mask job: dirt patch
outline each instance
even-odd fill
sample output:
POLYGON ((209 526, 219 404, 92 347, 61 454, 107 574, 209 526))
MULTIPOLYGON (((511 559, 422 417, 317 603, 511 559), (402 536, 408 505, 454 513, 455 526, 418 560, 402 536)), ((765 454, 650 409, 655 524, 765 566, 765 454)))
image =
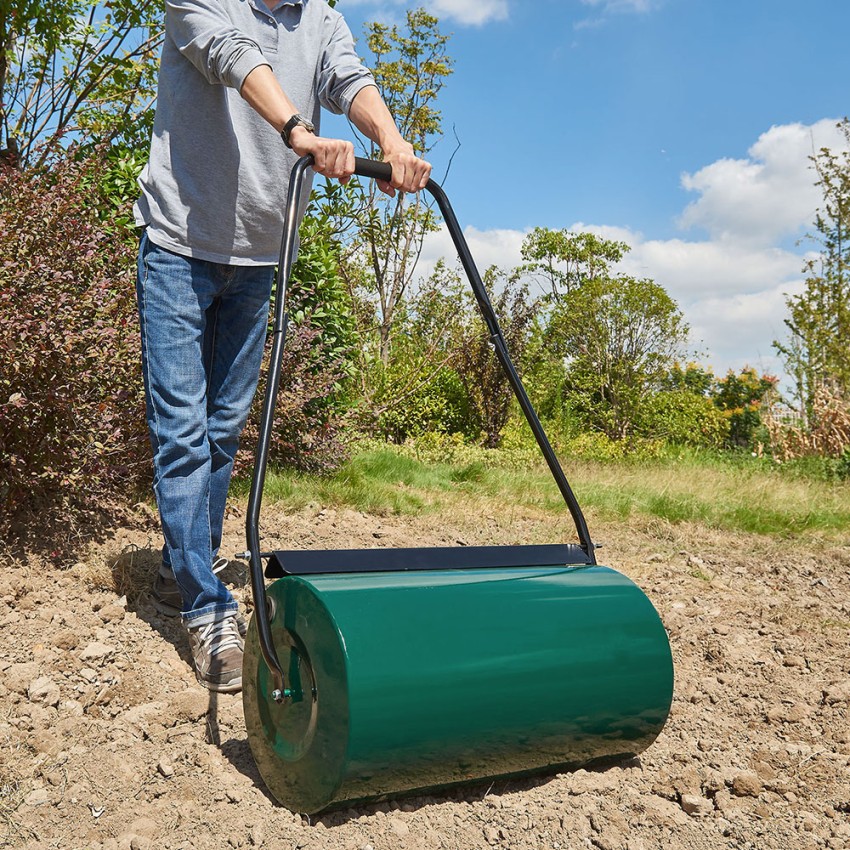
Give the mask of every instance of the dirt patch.
MULTIPOLYGON (((197 686, 187 664, 187 648, 179 624, 157 615, 144 594, 158 563, 154 528, 118 529, 70 569, 47 568, 35 559, 7 565, 0 575, 0 705, 0 842, 27 848, 168 848, 277 847, 295 850, 380 850, 426 848, 588 848, 631 850, 658 848, 848 848, 850 836, 850 546, 781 542, 655 522, 604 525, 590 517, 591 527, 605 544, 600 559, 631 576, 650 595, 670 632, 676 668, 676 688, 671 719, 657 742, 637 760, 598 772, 582 771, 526 782, 501 782, 435 797, 417 797, 339 812, 311 821, 275 805, 257 775, 245 737, 240 696, 212 695, 197 686)), ((398 518, 319 508, 288 515, 268 508, 264 513, 264 546, 340 548, 556 541, 572 537, 569 524, 514 509, 509 522, 497 515, 398 518)), ((240 511, 228 516, 224 553, 244 549, 240 511)), ((241 599, 248 576, 235 564, 225 576, 241 599)))

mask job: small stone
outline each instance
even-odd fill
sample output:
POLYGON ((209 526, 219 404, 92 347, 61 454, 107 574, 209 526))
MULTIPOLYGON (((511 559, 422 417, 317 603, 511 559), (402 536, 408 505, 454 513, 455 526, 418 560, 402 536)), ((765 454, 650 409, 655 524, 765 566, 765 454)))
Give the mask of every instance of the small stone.
POLYGON ((712 801, 701 796, 689 794, 684 794, 681 798, 682 809, 688 814, 695 817, 703 817, 712 813, 714 809, 712 801))
POLYGON ((27 693, 28 685, 38 674, 38 665, 32 661, 27 663, 13 664, 4 671, 3 676, 5 685, 9 691, 23 695, 27 693))
POLYGON ((37 806, 45 804, 49 802, 49 795, 47 790, 43 788, 36 788, 27 795, 24 799, 24 804, 31 806, 37 806))
POLYGON ((483 827, 483 835, 488 844, 495 845, 498 841, 499 837, 499 833, 498 829, 490 825, 483 827))
POLYGON ((406 822, 399 818, 394 817, 389 819, 389 827, 396 836, 401 837, 407 836, 410 832, 410 828, 406 822))
POLYGON ((40 703, 54 707, 58 705, 60 700, 60 693, 59 688, 49 677, 43 676, 32 681, 27 688, 27 693, 30 701, 40 703))
POLYGON ((151 839, 145 836, 135 835, 130 839, 130 850, 151 850, 152 846, 152 842, 151 839))
POLYGON ((762 782, 757 773, 753 771, 742 771, 734 776, 731 783, 731 790, 736 796, 743 797, 758 797, 762 790, 762 782))
POLYGON ((174 776, 175 770, 171 763, 164 759, 163 759, 158 763, 157 768, 158 772, 165 778, 170 778, 174 776))
POLYGON ((262 827, 259 825, 254 825, 249 832, 249 840, 252 845, 257 847, 262 845, 265 836, 262 827))
POLYGON ((205 716, 208 710, 210 697, 208 692, 197 688, 190 688, 176 694, 168 700, 168 713, 173 721, 171 725, 175 725, 180 722, 194 722, 205 716))
POLYGON ((109 645, 96 641, 92 641, 83 650, 80 656, 81 661, 100 661, 104 659, 115 652, 115 648, 109 645))
POLYGON ((823 694, 824 702, 828 705, 846 704, 850 702, 850 679, 843 682, 837 682, 830 685, 824 690, 823 694))
POLYGON ((790 668, 805 668, 806 664, 805 660, 802 656, 796 655, 786 655, 783 659, 783 666, 790 668))
POLYGON ((53 645, 59 649, 68 650, 76 649, 79 644, 79 638, 76 632, 69 629, 58 632, 53 640, 53 645))
POLYGON ((102 621, 106 623, 119 622, 125 617, 126 613, 125 608, 116 604, 109 604, 100 609, 98 613, 102 621))

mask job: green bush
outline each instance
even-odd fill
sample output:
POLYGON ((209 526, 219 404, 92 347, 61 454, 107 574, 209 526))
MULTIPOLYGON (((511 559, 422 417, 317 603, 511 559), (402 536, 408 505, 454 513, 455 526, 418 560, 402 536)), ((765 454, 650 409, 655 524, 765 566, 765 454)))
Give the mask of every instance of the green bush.
POLYGON ((676 444, 714 448, 722 446, 729 436, 729 419, 710 399, 686 389, 660 391, 649 398, 645 404, 643 433, 647 436, 676 444))
POLYGON ((370 374, 376 388, 375 402, 378 408, 375 431, 386 439, 400 444, 409 438, 430 432, 449 434, 457 432, 467 436, 477 435, 480 426, 470 407, 468 398, 456 371, 446 367, 440 369, 428 379, 419 378, 423 366, 411 358, 398 357, 385 368, 376 362, 370 374))
POLYGON ((62 508, 68 529, 79 515, 131 499, 148 473, 148 444, 145 432, 134 287, 134 252, 127 240, 115 239, 110 233, 114 220, 102 221, 100 211, 107 206, 96 190, 103 160, 94 157, 78 161, 71 158, 56 163, 51 169, 29 174, 13 168, 0 169, 0 382, 0 513, 20 518, 53 508, 62 508))

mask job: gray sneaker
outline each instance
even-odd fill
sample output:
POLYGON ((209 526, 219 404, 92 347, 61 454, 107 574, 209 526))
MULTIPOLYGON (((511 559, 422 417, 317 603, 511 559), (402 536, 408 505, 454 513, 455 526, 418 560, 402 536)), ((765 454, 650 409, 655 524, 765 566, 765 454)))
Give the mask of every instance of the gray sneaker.
POLYGON ((232 693, 240 691, 242 687, 243 640, 239 628, 236 615, 231 615, 212 623, 188 629, 189 643, 193 658, 196 676, 201 685, 213 691, 232 693))
MULTIPOLYGON (((164 615, 170 617, 177 617, 182 613, 183 607, 182 595, 173 573, 168 567, 163 566, 158 570, 152 591, 152 601, 155 608, 164 615)), ((213 562, 212 570, 215 575, 221 572, 229 565, 228 558, 220 557, 213 562)))

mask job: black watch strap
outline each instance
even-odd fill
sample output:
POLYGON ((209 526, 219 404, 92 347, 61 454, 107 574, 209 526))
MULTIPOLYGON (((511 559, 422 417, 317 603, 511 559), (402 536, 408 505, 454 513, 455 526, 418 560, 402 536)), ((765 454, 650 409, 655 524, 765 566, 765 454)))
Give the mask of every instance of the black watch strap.
POLYGON ((311 133, 315 133, 315 129, 314 125, 300 114, 296 113, 286 123, 281 131, 281 137, 284 143, 288 148, 292 149, 290 138, 291 131, 297 126, 302 126, 311 133))

